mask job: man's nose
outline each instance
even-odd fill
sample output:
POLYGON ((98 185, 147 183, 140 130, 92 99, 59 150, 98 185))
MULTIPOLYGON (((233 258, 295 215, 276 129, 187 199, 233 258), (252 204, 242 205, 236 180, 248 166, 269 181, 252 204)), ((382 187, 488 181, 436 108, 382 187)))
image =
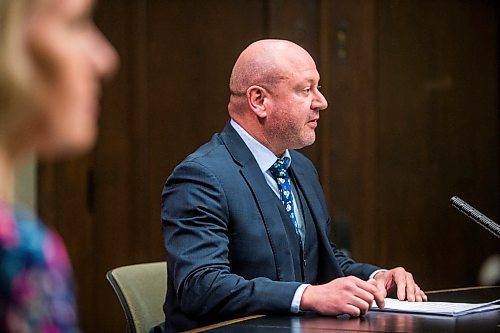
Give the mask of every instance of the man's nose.
POLYGON ((323 110, 327 108, 328 107, 328 103, 326 99, 322 93, 318 90, 316 94, 315 98, 313 102, 313 108, 316 109, 323 110))

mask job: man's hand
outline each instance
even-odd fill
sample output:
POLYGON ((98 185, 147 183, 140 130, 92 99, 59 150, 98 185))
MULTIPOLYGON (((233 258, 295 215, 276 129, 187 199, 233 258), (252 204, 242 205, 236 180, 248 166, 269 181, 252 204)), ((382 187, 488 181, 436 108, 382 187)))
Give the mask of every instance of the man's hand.
POLYGON ((411 302, 418 302, 427 301, 427 297, 425 294, 415 282, 411 273, 407 272, 403 267, 399 267, 386 271, 377 273, 374 277, 379 293, 383 294, 384 298, 388 293, 397 292, 397 298, 400 300, 407 300, 411 302))
POLYGON ((374 299, 379 304, 383 304, 385 293, 378 289, 376 283, 367 282, 353 276, 349 276, 332 280, 332 281, 326 284, 314 286, 312 285, 307 287, 302 296, 300 308, 305 311, 310 310, 326 315, 333 315, 348 314, 352 316, 359 316, 365 314, 370 308, 374 299))

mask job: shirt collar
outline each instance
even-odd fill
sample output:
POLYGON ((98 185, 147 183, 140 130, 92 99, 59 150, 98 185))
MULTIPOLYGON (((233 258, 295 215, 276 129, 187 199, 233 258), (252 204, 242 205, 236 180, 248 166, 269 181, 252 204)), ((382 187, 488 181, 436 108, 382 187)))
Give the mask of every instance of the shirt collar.
MULTIPOLYGON (((263 173, 267 172, 270 167, 276 162, 277 158, 273 152, 259 142, 254 138, 247 132, 235 121, 231 118, 230 124, 236 131, 240 136, 253 155, 257 162, 260 168, 263 173)), ((282 157, 286 157, 290 158, 291 163, 291 157, 289 152, 287 148, 284 153, 282 157)))

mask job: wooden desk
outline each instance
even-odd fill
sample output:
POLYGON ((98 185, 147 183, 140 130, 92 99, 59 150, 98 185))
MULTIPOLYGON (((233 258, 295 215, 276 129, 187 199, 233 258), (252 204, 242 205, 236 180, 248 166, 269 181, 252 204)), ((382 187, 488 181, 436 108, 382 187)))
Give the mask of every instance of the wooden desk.
MULTIPOLYGON (((232 332, 251 333, 270 332, 274 333, 285 332, 299 332, 314 333, 322 331, 331 332, 443 332, 471 332, 475 333, 490 332, 500 332, 500 310, 455 317, 437 316, 376 312, 372 311, 359 318, 351 318, 347 316, 335 317, 324 317, 310 313, 302 315, 270 316, 254 316, 226 322, 198 329, 190 332, 232 332)), ((430 301, 485 302, 500 298, 500 287, 476 288, 459 289, 431 292, 427 293, 430 301)))

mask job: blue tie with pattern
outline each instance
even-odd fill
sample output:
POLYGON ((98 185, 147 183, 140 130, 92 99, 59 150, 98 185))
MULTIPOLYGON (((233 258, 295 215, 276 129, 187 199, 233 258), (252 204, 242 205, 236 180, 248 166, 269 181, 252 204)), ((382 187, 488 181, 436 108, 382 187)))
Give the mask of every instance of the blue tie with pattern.
POLYGON ((301 239, 299 229, 294 210, 294 201, 292 193, 292 188, 289 176, 287 170, 290 165, 291 161, 289 157, 284 157, 277 160, 269 169, 272 175, 275 179, 277 183, 279 189, 281 201, 289 215, 290 219, 294 225, 295 231, 300 241, 301 239))

